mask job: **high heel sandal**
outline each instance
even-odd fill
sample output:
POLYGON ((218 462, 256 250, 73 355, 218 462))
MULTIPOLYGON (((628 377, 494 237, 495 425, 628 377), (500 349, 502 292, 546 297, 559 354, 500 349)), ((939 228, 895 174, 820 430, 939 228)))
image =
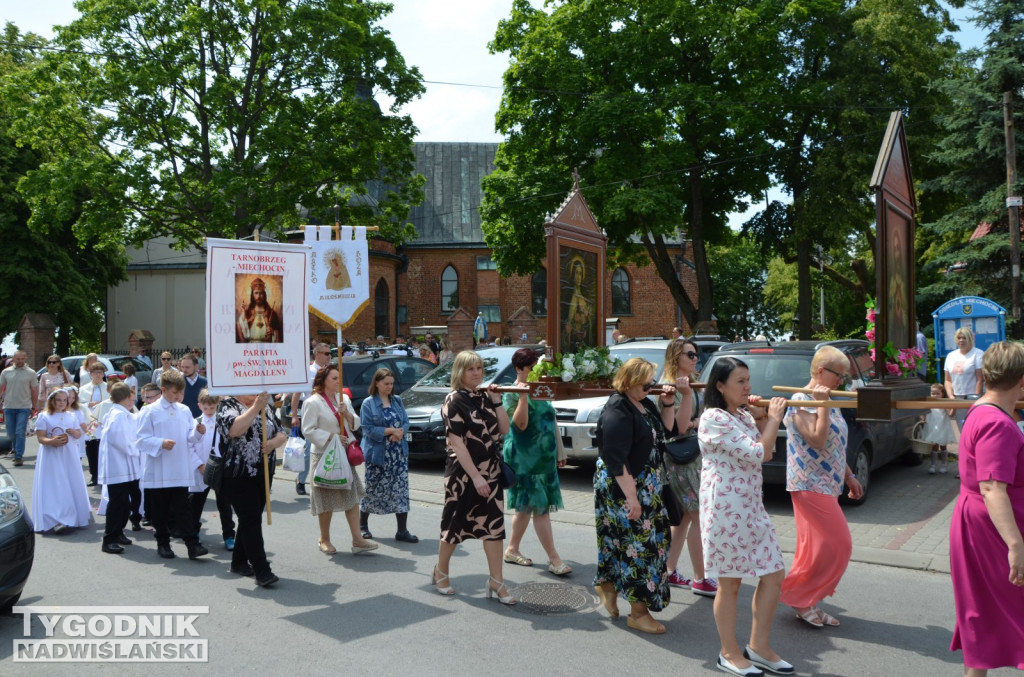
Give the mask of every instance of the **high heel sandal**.
POLYGON ((508 590, 504 582, 489 576, 489 583, 487 591, 487 598, 489 599, 493 596, 497 596, 497 598, 502 604, 509 605, 515 605, 517 600, 508 593, 508 590), (501 590, 505 590, 507 596, 501 596, 501 590), (497 589, 491 586, 491 583, 498 585, 497 589))
POLYGON ((448 574, 442 571, 435 565, 432 575, 432 584, 435 585, 438 593, 445 596, 451 596, 455 594, 454 588, 450 586, 442 587, 438 584, 442 581, 448 581, 449 577, 448 574), (442 574, 441 576, 437 576, 437 574, 442 574))

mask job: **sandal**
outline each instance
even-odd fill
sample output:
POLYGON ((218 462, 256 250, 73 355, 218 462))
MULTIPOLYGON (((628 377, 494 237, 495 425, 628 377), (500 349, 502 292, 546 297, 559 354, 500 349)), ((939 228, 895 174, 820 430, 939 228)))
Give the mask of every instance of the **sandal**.
POLYGON ((802 612, 798 609, 794 608, 797 618, 805 622, 814 627, 821 628, 824 624, 821 617, 821 611, 813 606, 806 609, 802 612))
POLYGON ((513 553, 506 551, 503 558, 504 562, 524 566, 532 566, 533 562, 531 559, 524 557, 520 552, 513 553))
POLYGON ((432 575, 432 584, 435 585, 438 593, 445 596, 451 596, 455 594, 454 588, 449 585, 444 587, 440 585, 441 581, 449 581, 449 577, 448 574, 442 571, 435 565, 432 575), (441 573, 441 576, 436 575, 441 573))
POLYGON ((509 592, 504 582, 489 576, 489 581, 486 596, 489 600, 494 595, 502 604, 510 606, 515 605, 517 601, 509 592), (506 592, 503 597, 502 591, 506 592), (493 587, 496 583, 497 587, 493 587))
POLYGON ((573 571, 572 567, 568 565, 564 561, 556 566, 549 562, 548 569, 551 574, 558 576, 565 576, 569 574, 573 571))
POLYGON ((834 617, 827 613, 822 610, 818 609, 820 619, 824 625, 831 627, 837 627, 840 625, 840 621, 834 617))
POLYGON ((318 546, 321 552, 331 555, 336 554, 337 551, 335 547, 329 542, 318 541, 318 546))

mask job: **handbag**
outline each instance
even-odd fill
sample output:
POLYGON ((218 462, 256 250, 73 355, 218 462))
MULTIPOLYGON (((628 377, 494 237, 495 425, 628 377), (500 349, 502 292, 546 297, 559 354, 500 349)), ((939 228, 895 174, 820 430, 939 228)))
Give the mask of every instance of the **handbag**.
POLYGON ((365 460, 364 454, 358 442, 354 440, 346 446, 346 454, 349 464, 353 467, 363 464, 365 460))
POLYGON ((203 474, 203 481, 216 492, 220 492, 222 486, 222 482, 224 466, 223 467, 224 460, 222 456, 216 456, 212 449, 206 462, 203 474))
POLYGON ((352 471, 338 435, 332 435, 325 451, 318 462, 313 475, 313 485, 320 488, 343 490, 350 489, 352 482, 352 471))
POLYGON ((507 489, 511 488, 517 484, 517 475, 512 467, 502 459, 499 458, 500 467, 500 471, 498 479, 498 483, 503 489, 507 489))
POLYGON ((665 447, 665 451, 670 458, 677 464, 682 465, 690 463, 699 458, 701 453, 697 433, 691 433, 674 437, 666 440, 665 447))

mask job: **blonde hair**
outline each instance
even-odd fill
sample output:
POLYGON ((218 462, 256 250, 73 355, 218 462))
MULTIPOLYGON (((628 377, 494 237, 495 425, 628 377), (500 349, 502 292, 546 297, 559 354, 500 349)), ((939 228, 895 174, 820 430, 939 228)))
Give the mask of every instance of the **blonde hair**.
POLYGON ((657 367, 652 363, 640 357, 633 357, 620 367, 613 379, 613 388, 620 393, 624 393, 628 389, 636 386, 648 384, 653 377, 657 367))
POLYGON ((483 366, 483 359, 474 351, 467 350, 459 352, 455 357, 452 365, 451 386, 451 390, 457 390, 463 387, 463 380, 465 371, 470 367, 483 366))
POLYGON ((983 359, 983 375, 986 387, 993 390, 1005 391, 1017 386, 1024 377, 1024 346, 1018 343, 1007 341, 1002 341, 992 345, 985 351, 983 359))
POLYGON ((678 365, 679 359, 683 354, 687 352, 686 347, 690 346, 694 352, 700 353, 697 347, 691 340, 685 339, 677 339, 670 342, 666 348, 662 381, 665 383, 673 383, 678 375, 678 365))
POLYGON ((211 395, 208 390, 205 388, 200 390, 198 397, 198 401, 200 404, 217 405, 221 398, 217 395, 211 395))
POLYGON ((971 329, 966 327, 961 327, 954 333, 954 339, 961 337, 965 338, 967 342, 969 350, 975 347, 975 342, 974 335, 971 329))
POLYGON ((845 354, 836 347, 826 345, 818 349, 812 358, 810 369, 810 377, 815 379, 819 368, 824 367, 840 367, 848 372, 849 368, 849 360, 845 354))

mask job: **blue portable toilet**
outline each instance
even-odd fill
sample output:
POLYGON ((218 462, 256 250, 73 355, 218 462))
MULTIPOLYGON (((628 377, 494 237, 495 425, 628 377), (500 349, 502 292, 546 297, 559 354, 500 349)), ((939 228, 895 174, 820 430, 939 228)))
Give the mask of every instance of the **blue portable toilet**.
POLYGON ((965 296, 953 299, 943 304, 932 313, 934 329, 937 372, 941 381, 943 377, 943 368, 946 355, 956 348, 954 334, 961 327, 968 327, 974 334, 976 347, 983 351, 994 343, 1005 340, 1006 336, 1005 327, 1006 310, 998 304, 988 299, 975 296, 965 296))

